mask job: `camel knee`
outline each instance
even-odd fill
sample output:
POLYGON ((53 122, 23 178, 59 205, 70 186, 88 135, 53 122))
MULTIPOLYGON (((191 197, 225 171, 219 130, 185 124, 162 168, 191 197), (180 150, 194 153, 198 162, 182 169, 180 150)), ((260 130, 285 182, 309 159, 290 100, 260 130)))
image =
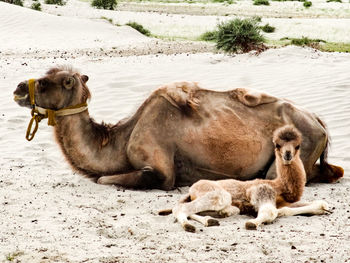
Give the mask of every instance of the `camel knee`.
POLYGON ((278 211, 274 204, 268 203, 262 205, 261 206, 258 211, 258 215, 257 218, 247 221, 245 225, 246 229, 250 230, 254 230, 258 228, 261 224, 266 223, 270 223, 274 221, 277 217, 278 215, 278 211))

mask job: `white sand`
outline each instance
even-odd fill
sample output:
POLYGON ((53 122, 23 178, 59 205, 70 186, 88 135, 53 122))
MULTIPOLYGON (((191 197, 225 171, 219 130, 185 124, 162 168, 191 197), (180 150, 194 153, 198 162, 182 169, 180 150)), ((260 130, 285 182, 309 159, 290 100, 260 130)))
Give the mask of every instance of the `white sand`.
MULTIPOLYGON (((350 103, 349 54, 322 53, 309 49, 290 47, 265 52, 257 57, 248 54, 230 57, 219 54, 176 55, 171 56, 157 55, 136 57, 78 56, 65 60, 47 52, 54 48, 49 45, 52 35, 41 32, 40 42, 34 35, 19 31, 34 21, 7 23, 7 30, 3 31, 2 23, 4 15, 13 20, 22 9, 15 10, 0 2, 0 30, 11 42, 12 32, 17 30, 19 42, 12 42, 20 51, 41 46, 46 49, 46 58, 35 59, 32 54, 20 52, 16 54, 12 46, 0 41, 0 148, 0 261, 10 254, 19 253, 16 258, 22 262, 323 262, 345 262, 350 260, 350 182, 348 172, 350 168, 350 103), (93 96, 90 105, 90 113, 99 121, 115 122, 133 113, 147 96, 160 84, 180 80, 190 80, 199 81, 208 88, 223 90, 241 86, 246 86, 289 98, 319 114, 328 125, 332 139, 330 162, 344 167, 346 176, 334 185, 318 184, 305 189, 304 200, 325 199, 333 209, 333 215, 281 218, 257 231, 244 230, 245 215, 220 220, 221 226, 206 228, 197 225, 200 232, 193 234, 184 232, 179 224, 174 224, 172 216, 160 217, 156 213, 159 209, 171 207, 188 188, 166 192, 158 190, 146 191, 126 190, 111 186, 103 186, 95 184, 73 172, 67 164, 53 139, 51 127, 42 122, 33 142, 27 142, 24 137, 30 114, 29 110, 18 106, 12 101, 12 92, 20 81, 41 75, 50 67, 58 64, 71 64, 91 77, 88 83, 93 96)), ((63 46, 69 50, 78 48, 83 41, 73 33, 79 22, 71 18, 65 18, 64 22, 43 14, 37 17, 43 23, 34 25, 38 33, 44 24, 71 24, 70 30, 62 31, 61 37, 73 45, 63 46)), ((97 22, 99 31, 109 40, 117 41, 108 24, 97 22)), ((98 47, 93 45, 93 38, 88 38, 87 46, 98 47)), ((135 34, 135 42, 141 39, 135 34)))

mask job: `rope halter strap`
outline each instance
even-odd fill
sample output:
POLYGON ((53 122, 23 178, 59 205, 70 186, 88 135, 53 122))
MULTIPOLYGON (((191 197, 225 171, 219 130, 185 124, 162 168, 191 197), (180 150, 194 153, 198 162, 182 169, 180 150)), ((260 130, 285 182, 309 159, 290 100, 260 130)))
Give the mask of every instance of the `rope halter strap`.
POLYGON ((42 119, 48 118, 48 126, 56 126, 56 116, 63 116, 72 115, 83 112, 89 108, 86 102, 79 104, 71 106, 66 107, 59 110, 48 109, 40 107, 35 104, 35 79, 28 79, 28 83, 30 102, 32 108, 31 115, 32 117, 28 125, 26 134, 26 138, 29 142, 33 139, 38 129, 39 123, 42 119), (35 121, 35 126, 32 132, 32 126, 35 121))

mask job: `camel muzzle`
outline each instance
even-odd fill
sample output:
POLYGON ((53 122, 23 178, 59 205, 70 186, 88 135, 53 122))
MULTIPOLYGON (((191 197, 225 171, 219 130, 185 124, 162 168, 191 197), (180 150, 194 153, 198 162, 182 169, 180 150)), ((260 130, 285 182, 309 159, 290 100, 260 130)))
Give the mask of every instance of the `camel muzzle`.
POLYGON ((293 157, 290 151, 286 151, 283 156, 284 161, 289 162, 291 161, 293 157))

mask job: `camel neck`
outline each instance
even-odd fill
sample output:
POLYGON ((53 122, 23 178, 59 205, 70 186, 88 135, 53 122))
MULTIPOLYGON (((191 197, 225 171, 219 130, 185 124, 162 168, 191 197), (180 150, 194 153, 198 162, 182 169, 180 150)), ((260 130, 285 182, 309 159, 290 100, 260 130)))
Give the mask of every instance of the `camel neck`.
POLYGON ((123 129, 123 127, 114 126, 96 123, 89 115, 88 110, 77 114, 61 117, 57 117, 57 124, 55 127, 55 133, 57 141, 60 146, 63 153, 71 165, 77 170, 88 176, 111 174, 123 169, 128 166, 128 162, 126 158, 126 145, 129 134, 128 129, 123 129))
POLYGON ((302 195, 305 186, 306 180, 306 176, 303 164, 299 157, 297 155, 292 162, 292 163, 288 165, 284 165, 280 159, 276 157, 276 166, 277 176, 276 180, 280 186, 280 192, 281 194, 287 202, 294 202, 299 201, 302 195))

